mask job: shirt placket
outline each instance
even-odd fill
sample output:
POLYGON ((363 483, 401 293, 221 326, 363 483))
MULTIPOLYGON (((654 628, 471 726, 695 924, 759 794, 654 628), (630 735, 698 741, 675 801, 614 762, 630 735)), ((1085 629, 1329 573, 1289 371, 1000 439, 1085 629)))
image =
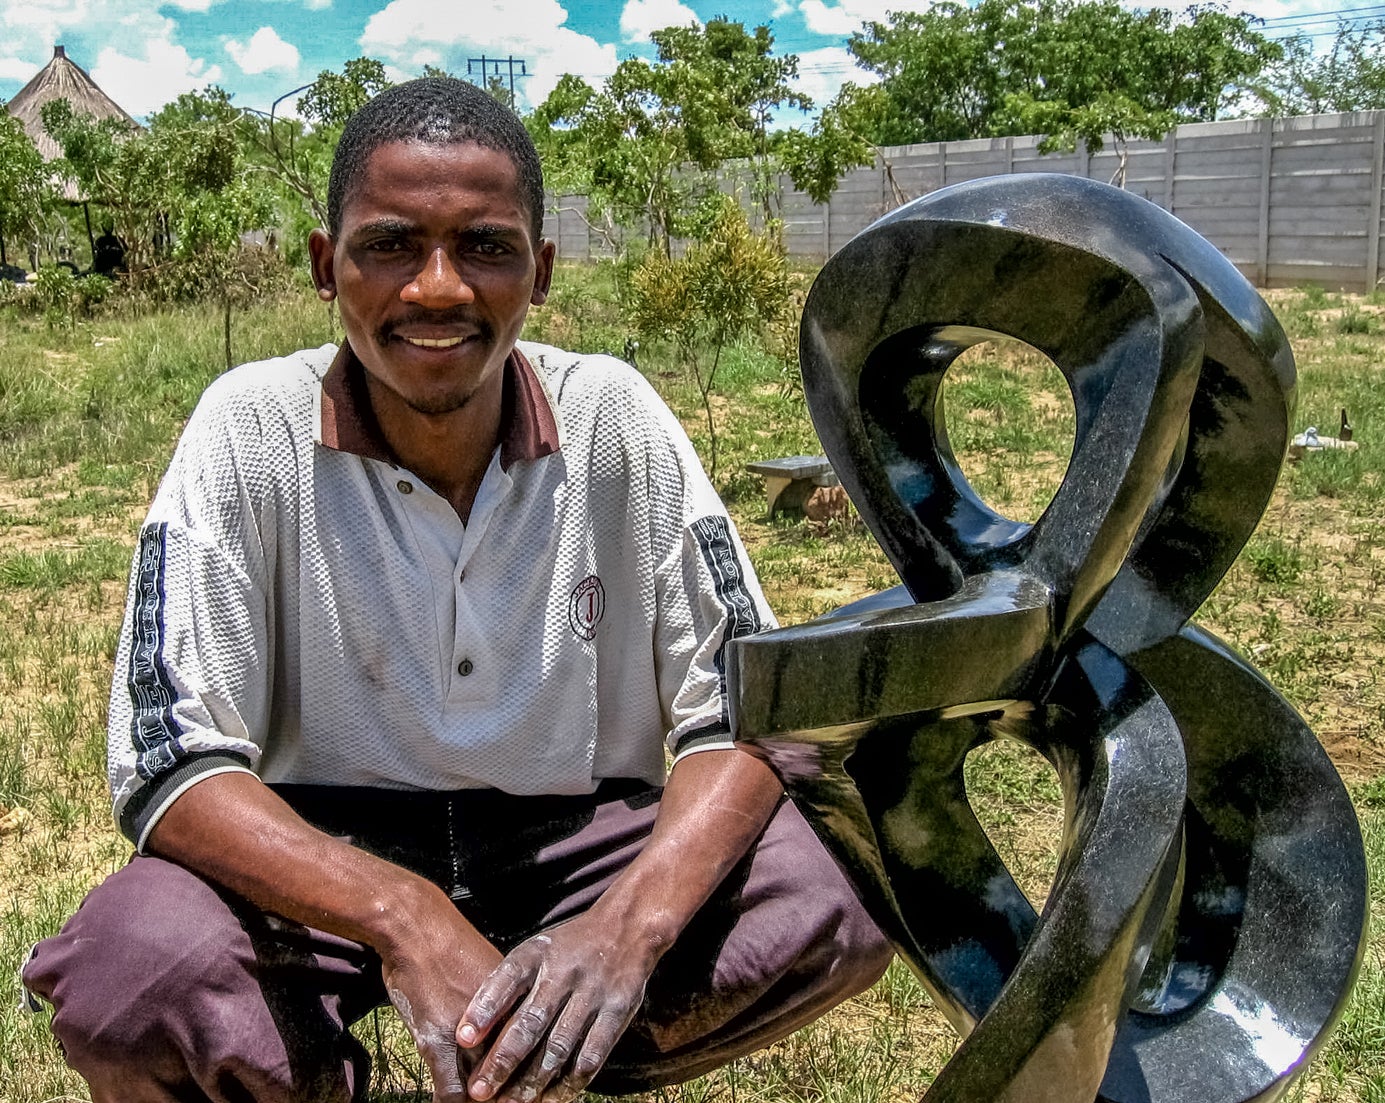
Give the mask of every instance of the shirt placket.
POLYGON ((486 622, 483 612, 496 606, 494 599, 483 604, 473 599, 473 588, 468 586, 468 572, 498 508, 514 483, 501 466, 498 448, 477 491, 468 522, 464 527, 453 570, 454 606, 456 612, 454 622, 450 703, 476 697, 498 681, 500 672, 481 668, 481 664, 493 661, 494 652, 490 642, 497 626, 486 622))

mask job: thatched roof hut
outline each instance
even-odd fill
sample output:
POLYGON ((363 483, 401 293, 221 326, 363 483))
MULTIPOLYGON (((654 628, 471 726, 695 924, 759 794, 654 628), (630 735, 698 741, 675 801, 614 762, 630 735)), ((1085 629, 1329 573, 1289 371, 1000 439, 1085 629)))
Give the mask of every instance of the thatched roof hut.
MULTIPOLYGON (((6 105, 7 112, 19 120, 46 162, 62 156, 61 145, 42 127, 41 110, 46 103, 66 98, 76 113, 89 115, 98 119, 119 118, 135 129, 143 129, 132 117, 102 91, 87 72, 68 58, 63 45, 55 45, 53 58, 6 105)), ((75 181, 68 179, 60 182, 64 197, 69 201, 83 205, 89 242, 94 252, 89 211, 75 181)), ((0 238, 0 262, 5 257, 4 241, 0 238)))
POLYGON ((64 45, 55 45, 53 59, 23 87, 7 104, 8 112, 20 120, 45 160, 52 160, 61 156, 61 148, 42 126, 41 111, 45 104, 60 99, 67 99, 76 113, 90 115, 98 119, 116 117, 138 128, 136 121, 100 89, 87 72, 67 57, 64 45))

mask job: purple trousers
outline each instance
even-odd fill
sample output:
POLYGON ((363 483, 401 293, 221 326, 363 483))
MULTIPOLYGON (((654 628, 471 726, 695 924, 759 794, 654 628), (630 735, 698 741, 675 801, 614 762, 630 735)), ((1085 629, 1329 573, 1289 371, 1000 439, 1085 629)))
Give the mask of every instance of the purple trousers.
MULTIPOLYGON (((387 1001, 376 955, 360 944, 282 920, 160 858, 137 857, 91 892, 61 933, 38 944, 22 973, 25 987, 54 1006, 52 1028, 70 1064, 89 1082, 94 1102, 344 1100, 364 1098, 370 1059, 345 1027, 387 1001)), ((659 963, 647 986, 645 1003, 592 1086, 595 1092, 626 1093, 689 1079, 779 1039, 878 980, 892 953, 835 864, 791 804, 784 802, 758 842, 659 963)), ((658 808, 659 790, 617 781, 590 797, 511 797, 496 793, 425 794, 287 786, 278 790, 311 822, 436 881, 476 927, 503 951, 588 907, 642 848, 658 808), (484 839, 467 835, 468 824, 507 825, 484 839)))

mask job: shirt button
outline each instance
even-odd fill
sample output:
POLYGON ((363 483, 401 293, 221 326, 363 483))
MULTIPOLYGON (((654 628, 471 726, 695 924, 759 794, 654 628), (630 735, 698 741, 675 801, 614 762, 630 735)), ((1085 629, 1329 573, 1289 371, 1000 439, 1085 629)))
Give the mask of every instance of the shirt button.
POLYGON ((399 480, 397 483, 397 489, 403 494, 407 495, 413 493, 413 487, 412 483, 406 480, 399 480))
POLYGON ((463 571, 458 573, 458 584, 464 583, 465 579, 465 571, 463 571))
POLYGON ((459 664, 457 669, 459 674, 464 677, 470 675, 473 671, 474 667, 472 661, 468 659, 464 659, 459 664))

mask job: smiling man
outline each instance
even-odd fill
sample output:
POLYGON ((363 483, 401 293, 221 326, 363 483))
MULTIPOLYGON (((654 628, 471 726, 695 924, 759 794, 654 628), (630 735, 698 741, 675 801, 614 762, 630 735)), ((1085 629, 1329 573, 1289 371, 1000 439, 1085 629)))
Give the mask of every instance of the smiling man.
POLYGON ((94 891, 60 934, 37 945, 23 973, 27 989, 55 1006, 52 1028, 97 1101, 362 1099, 369 1062, 345 1026, 387 1001, 398 1010, 430 1071, 436 1100, 567 1100, 584 1088, 625 1092, 686 1079, 779 1038, 875 980, 890 957, 884 940, 764 765, 734 748, 727 730, 721 652, 726 639, 773 624, 739 540, 676 420, 629 366, 517 341, 528 309, 547 298, 554 247, 541 239, 542 181, 535 151, 518 119, 468 83, 429 79, 392 88, 350 120, 332 167, 329 230, 310 239, 318 296, 339 303, 346 343, 235 369, 212 385, 193 414, 140 535, 110 709, 110 772, 117 820, 138 854, 94 891))

